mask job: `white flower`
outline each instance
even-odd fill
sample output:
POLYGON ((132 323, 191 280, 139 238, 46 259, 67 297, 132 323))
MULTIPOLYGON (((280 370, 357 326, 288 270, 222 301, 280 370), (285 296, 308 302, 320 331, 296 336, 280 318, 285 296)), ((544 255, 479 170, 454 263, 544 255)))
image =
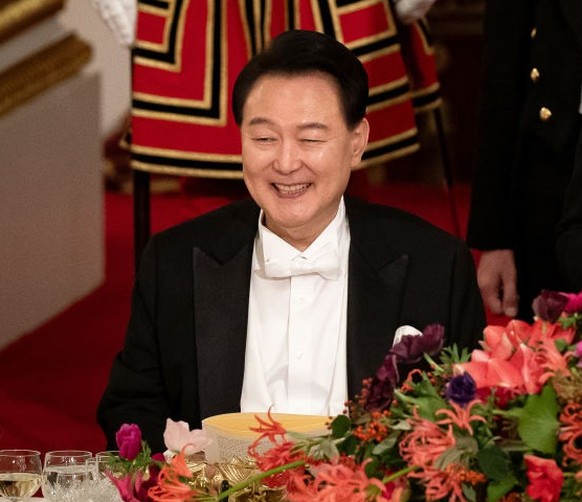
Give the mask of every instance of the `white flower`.
POLYGON ((169 451, 179 452, 185 447, 184 453, 187 457, 201 451, 209 445, 211 441, 203 430, 198 429, 190 430, 189 424, 183 421, 175 422, 168 418, 166 422, 166 427, 163 436, 165 444, 169 451))

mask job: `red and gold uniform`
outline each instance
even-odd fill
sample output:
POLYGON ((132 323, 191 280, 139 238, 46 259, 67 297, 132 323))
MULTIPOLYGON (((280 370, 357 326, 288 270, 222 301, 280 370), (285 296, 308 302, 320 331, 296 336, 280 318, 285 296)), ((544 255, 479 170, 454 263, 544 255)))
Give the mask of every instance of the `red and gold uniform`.
POLYGON ((432 46, 423 20, 403 26, 396 20, 390 0, 139 0, 136 39, 133 55, 133 93, 131 117, 132 168, 149 172, 215 178, 242 178, 239 132, 230 109, 230 96, 235 79, 248 60, 281 32, 291 29, 304 29, 321 31, 342 42, 359 57, 368 72, 370 93, 367 116, 371 126, 370 141, 361 166, 366 166, 409 153, 419 148, 414 112, 433 108, 441 102, 432 46))

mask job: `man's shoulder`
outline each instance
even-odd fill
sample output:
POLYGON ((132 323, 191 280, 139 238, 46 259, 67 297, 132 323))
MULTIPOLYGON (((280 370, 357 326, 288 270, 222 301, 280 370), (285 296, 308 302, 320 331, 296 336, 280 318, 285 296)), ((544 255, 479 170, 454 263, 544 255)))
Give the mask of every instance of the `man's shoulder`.
POLYGON ((162 231, 154 236, 159 245, 180 245, 189 246, 202 245, 229 237, 238 238, 254 235, 257 225, 259 210, 258 206, 250 198, 231 203, 181 223, 162 231))
POLYGON ((415 244, 435 243, 439 245, 464 245, 461 240, 417 215, 388 205, 370 203, 355 199, 349 199, 347 203, 350 212, 356 216, 355 224, 360 225, 362 221, 371 222, 374 228, 390 237, 397 237, 397 242, 415 244))

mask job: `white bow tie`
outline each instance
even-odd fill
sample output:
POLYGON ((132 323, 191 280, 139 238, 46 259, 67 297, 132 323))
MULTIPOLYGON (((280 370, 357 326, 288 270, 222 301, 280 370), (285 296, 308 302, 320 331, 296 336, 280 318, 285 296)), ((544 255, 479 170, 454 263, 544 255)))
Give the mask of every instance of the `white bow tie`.
POLYGON ((306 257, 301 255, 289 260, 274 258, 266 259, 264 266, 265 276, 272 278, 283 278, 316 273, 327 279, 335 280, 339 279, 341 271, 337 252, 330 244, 326 244, 311 257, 306 257))

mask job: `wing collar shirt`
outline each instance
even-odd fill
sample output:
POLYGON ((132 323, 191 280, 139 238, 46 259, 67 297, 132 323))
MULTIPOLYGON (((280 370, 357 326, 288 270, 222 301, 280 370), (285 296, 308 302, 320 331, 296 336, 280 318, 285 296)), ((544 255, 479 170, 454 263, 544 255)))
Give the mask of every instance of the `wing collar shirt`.
POLYGON ((350 241, 349 227, 342 198, 335 218, 307 249, 301 252, 268 230, 263 224, 263 212, 259 219, 259 228, 254 247, 249 296, 249 310, 243 386, 241 398, 241 412, 264 412, 271 407, 273 412, 321 415, 335 415, 342 412, 347 398, 346 337, 348 260, 350 241))

